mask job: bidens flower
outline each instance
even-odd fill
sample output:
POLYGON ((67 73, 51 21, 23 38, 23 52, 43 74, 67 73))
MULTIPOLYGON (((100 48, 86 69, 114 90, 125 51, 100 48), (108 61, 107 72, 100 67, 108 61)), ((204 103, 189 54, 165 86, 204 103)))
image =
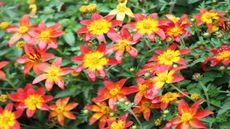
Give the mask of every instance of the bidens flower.
POLYGON ((90 41, 90 39, 94 37, 95 35, 99 42, 100 42, 104 41, 105 43, 105 39, 104 34, 107 34, 111 32, 116 32, 113 28, 113 27, 118 26, 122 24, 122 21, 114 20, 112 20, 114 16, 115 15, 110 15, 103 17, 97 13, 93 13, 91 19, 93 20, 82 20, 80 23, 84 25, 86 25, 77 30, 77 34, 81 35, 85 33, 85 40, 86 42, 90 41))
POLYGON ((6 77, 6 75, 2 70, 3 67, 9 64, 9 62, 7 61, 0 61, 0 79, 5 79, 6 77))
POLYGON ((80 72, 84 69, 88 69, 88 73, 89 77, 92 81, 95 81, 96 79, 96 71, 98 72, 102 79, 106 77, 106 74, 104 68, 105 65, 110 65, 117 64, 117 61, 113 59, 105 57, 106 55, 106 46, 105 44, 101 44, 100 47, 99 45, 95 51, 93 51, 89 49, 85 46, 80 46, 81 54, 82 52, 83 56, 76 56, 71 59, 72 61, 77 62, 82 62, 82 64, 81 65, 77 67, 76 72, 80 72))
POLYGON ((180 100, 178 107, 178 117, 171 120, 165 125, 164 129, 168 129, 174 126, 178 126, 175 128, 182 129, 189 129, 190 127, 191 126, 195 128, 199 128, 208 129, 208 127, 199 120, 209 115, 213 114, 213 112, 206 110, 198 110, 198 108, 202 100, 200 100, 196 102, 190 107, 188 105, 184 100, 180 100))
POLYGON ((50 105, 50 109, 51 111, 48 117, 50 119, 54 117, 56 117, 60 125, 64 126, 64 119, 65 117, 70 119, 75 120, 76 118, 76 116, 70 111, 77 107, 78 103, 68 103, 70 98, 69 97, 65 97, 67 98, 59 99, 57 100, 55 104, 50 105))
POLYGON ((46 79, 45 86, 48 91, 50 91, 52 88, 54 84, 54 83, 58 85, 63 91, 64 89, 64 79, 61 77, 72 72, 73 70, 70 68, 61 68, 62 60, 62 58, 58 58, 56 59, 55 59, 51 65, 40 65, 40 70, 44 71, 44 73, 38 76, 33 80, 33 84, 35 84, 46 79))
POLYGON ((108 120, 108 127, 104 129, 126 129, 132 125, 134 123, 131 121, 126 122, 127 116, 128 118, 128 113, 125 114, 118 119, 119 120, 115 120, 111 121, 113 120, 108 120))

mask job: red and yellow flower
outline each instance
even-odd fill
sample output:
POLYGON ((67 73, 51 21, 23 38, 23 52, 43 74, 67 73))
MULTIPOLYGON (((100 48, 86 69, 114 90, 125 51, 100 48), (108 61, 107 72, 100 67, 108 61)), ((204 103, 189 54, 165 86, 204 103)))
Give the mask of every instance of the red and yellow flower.
POLYGON ((131 121, 126 122, 127 116, 128 118, 128 113, 127 113, 122 116, 117 120, 112 120, 114 121, 110 120, 108 122, 108 127, 104 129, 126 129, 132 125, 134 123, 131 121))
POLYGON ((11 94, 8 95, 9 99, 17 103, 16 106, 17 109, 22 112, 26 109, 26 114, 28 118, 32 117, 38 109, 41 110, 45 111, 49 110, 49 108, 47 104, 47 102, 51 101, 54 98, 50 95, 45 95, 45 91, 43 87, 41 87, 36 90, 34 90, 33 86, 30 84, 28 84, 24 87, 26 88, 19 88, 17 91, 17 93, 11 94))
POLYGON ((12 109, 13 111, 13 103, 8 103, 3 110, 1 106, 0 109, 0 129, 20 129, 20 125, 18 121, 17 120, 21 115, 21 113, 17 111, 13 112, 12 109))
POLYGON ((108 37, 113 41, 117 43, 113 45, 108 48, 107 52, 110 53, 114 51, 116 52, 116 53, 115 57, 118 62, 118 63, 122 63, 122 59, 124 52, 125 51, 126 51, 133 57, 137 57, 138 55, 138 51, 133 47, 131 46, 134 45, 138 42, 135 42, 131 36, 129 31, 128 30, 123 28, 122 30, 121 28, 120 35, 116 33, 110 33, 109 32, 108 37))
POLYGON ((100 89, 98 92, 98 96, 95 98, 93 98, 93 101, 96 102, 101 102, 106 100, 109 99, 109 106, 112 110, 116 109, 116 107, 115 103, 121 99, 121 98, 125 98, 126 100, 126 95, 136 92, 135 88, 131 87, 123 87, 123 86, 127 80, 128 79, 123 79, 119 80, 119 81, 115 83, 109 80, 104 81, 103 83, 105 87, 105 88, 100 89))
POLYGON ((23 72, 24 76, 25 74, 26 76, 32 67, 34 71, 38 76, 41 72, 38 66, 43 63, 55 57, 54 56, 54 55, 50 53, 46 53, 46 50, 42 50, 39 48, 34 48, 28 45, 26 45, 24 51, 25 51, 25 55, 21 57, 18 57, 16 60, 17 63, 20 63, 25 64, 23 72))
POLYGON ((37 28, 36 28, 30 33, 32 37, 33 37, 31 41, 28 42, 33 45, 36 44, 38 44, 39 48, 42 49, 47 49, 48 45, 49 46, 54 49, 57 49, 58 47, 58 45, 55 39, 56 38, 62 36, 64 33, 64 31, 58 30, 62 27, 61 26, 60 24, 55 24, 49 27, 46 27, 48 26, 44 23, 42 23, 38 25, 37 28))
POLYGON ((19 26, 9 26, 6 30, 6 31, 12 33, 16 33, 10 38, 9 45, 11 48, 14 44, 15 43, 20 39, 23 38, 25 42, 29 42, 27 41, 31 40, 31 34, 30 36, 31 30, 36 26, 30 26, 30 20, 28 16, 29 15, 24 15, 20 20, 19 26))
POLYGON ((226 14, 223 12, 218 12, 215 10, 208 10, 204 8, 203 8, 201 9, 200 10, 200 14, 194 15, 193 18, 196 19, 198 27, 199 26, 203 24, 203 23, 207 25, 206 26, 208 27, 208 29, 207 31, 209 32, 213 32, 218 30, 218 27, 216 23, 217 21, 217 23, 225 20, 223 16, 226 14))
POLYGON ((213 67, 219 63, 222 62, 225 66, 226 64, 226 66, 230 64, 230 47, 227 45, 223 45, 218 49, 216 49, 216 48, 209 51, 215 54, 214 56, 208 57, 205 61, 205 63, 210 62, 211 62, 211 66, 213 67))
POLYGON ((6 75, 2 70, 3 67, 9 64, 9 62, 7 61, 0 61, 0 79, 5 79, 6 77, 6 75))
POLYGON ((72 61, 77 62, 82 62, 82 64, 81 65, 77 67, 76 72, 79 73, 84 69, 88 69, 88 75, 91 80, 94 81, 96 80, 96 71, 98 72, 102 79, 103 77, 103 80, 106 76, 106 74, 104 68, 105 65, 110 65, 117 64, 117 61, 113 59, 105 57, 107 55, 106 52, 106 46, 105 44, 101 44, 100 47, 99 45, 95 51, 93 51, 89 49, 85 46, 80 46, 81 54, 82 52, 83 56, 76 56, 71 59, 72 61))
POLYGON ((202 121, 201 123, 201 119, 209 115, 213 114, 213 112, 206 110, 198 110, 199 105, 201 104, 202 100, 200 100, 196 102, 190 107, 188 105, 184 100, 180 100, 178 107, 178 117, 171 120, 165 125, 164 129, 168 129, 174 126, 178 126, 175 128, 180 129, 189 129, 190 127, 191 126, 195 128, 199 128, 208 129, 208 128, 202 121))
POLYGON ((76 118, 76 116, 70 111, 77 107, 78 103, 68 103, 70 98, 71 97, 65 97, 67 98, 59 99, 57 100, 55 104, 50 105, 50 109, 51 111, 48 117, 50 119, 54 117, 56 117, 60 125, 64 126, 64 119, 65 117, 70 119, 75 120, 76 118))
POLYGON ((110 117, 110 115, 108 115, 112 112, 113 112, 107 105, 105 102, 97 102, 94 104, 88 105, 85 107, 88 111, 89 110, 93 112, 93 115, 90 117, 89 122, 90 125, 94 124, 98 119, 99 121, 99 129, 104 129, 104 128, 106 124, 106 122, 108 119, 113 120, 116 118, 114 117, 110 117))
POLYGON ((135 28, 136 30, 136 31, 133 37, 134 39, 134 41, 139 41, 140 38, 144 35, 146 35, 150 41, 155 41, 155 34, 157 34, 163 41, 166 37, 164 31, 161 29, 162 25, 164 22, 160 20, 155 19, 157 15, 157 13, 153 13, 148 16, 146 16, 142 14, 136 14, 134 18, 135 18, 136 22, 134 23, 130 23, 124 26, 126 28, 135 28))
POLYGON ((55 59, 51 65, 46 64, 44 65, 40 65, 40 70, 44 71, 44 73, 38 76, 33 80, 33 84, 35 84, 46 79, 45 86, 48 91, 50 91, 53 87, 54 83, 58 85, 63 91, 64 89, 64 79, 61 77, 72 72, 73 70, 70 68, 61 68, 62 62, 62 58, 58 58, 56 59, 55 59))
POLYGON ((169 46, 169 47, 166 51, 160 50, 155 50, 155 53, 159 55, 154 56, 148 60, 151 61, 156 61, 157 64, 164 65, 174 65, 172 64, 176 63, 180 64, 185 65, 187 64, 186 60, 185 60, 179 56, 190 53, 190 49, 186 48, 180 49, 181 50, 176 50, 176 49, 178 45, 174 43, 173 44, 169 46))
POLYGON ((191 33, 185 29, 192 24, 188 21, 187 16, 188 15, 182 15, 180 19, 172 15, 168 14, 168 15, 165 16, 170 20, 168 20, 166 25, 162 27, 164 28, 162 29, 164 29, 166 34, 166 38, 174 38, 174 41, 179 42, 180 42, 180 39, 182 36, 187 37, 191 35, 191 33))
POLYGON ((104 33, 105 34, 107 34, 111 32, 117 32, 112 28, 116 26, 122 25, 122 21, 115 20, 111 20, 114 18, 114 15, 108 15, 104 17, 97 13, 93 13, 91 17, 92 20, 82 20, 80 23, 85 26, 77 30, 77 34, 81 35, 85 33, 85 41, 87 42, 91 40, 95 35, 99 42, 105 41, 104 33))
POLYGON ((159 108, 159 105, 157 104, 153 104, 151 101, 151 100, 144 98, 146 99, 142 99, 142 100, 137 106, 139 107, 134 108, 133 111, 135 113, 139 113, 137 114, 142 113, 143 113, 144 119, 148 121, 149 121, 149 120, 151 113, 152 109, 157 108, 159 108))

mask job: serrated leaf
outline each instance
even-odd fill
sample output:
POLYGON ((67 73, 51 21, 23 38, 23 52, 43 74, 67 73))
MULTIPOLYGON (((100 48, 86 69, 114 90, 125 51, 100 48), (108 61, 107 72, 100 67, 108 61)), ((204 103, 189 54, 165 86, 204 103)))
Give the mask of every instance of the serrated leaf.
POLYGON ((222 106, 220 107, 222 108, 218 111, 218 115, 220 115, 224 113, 229 110, 230 110, 230 100, 228 101, 222 106))

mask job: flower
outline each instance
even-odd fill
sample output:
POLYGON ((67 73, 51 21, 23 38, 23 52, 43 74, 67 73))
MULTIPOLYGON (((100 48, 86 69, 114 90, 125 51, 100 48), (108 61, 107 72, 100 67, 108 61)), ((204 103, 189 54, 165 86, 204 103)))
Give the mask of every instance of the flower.
POLYGON ((63 80, 62 76, 72 72, 72 69, 70 68, 61 68, 62 60, 62 58, 59 58, 55 59, 51 65, 40 65, 40 69, 45 72, 45 73, 38 76, 33 80, 33 84, 35 84, 41 81, 46 79, 45 86, 48 91, 50 91, 52 88, 54 83, 58 85, 63 91, 64 89, 64 78, 63 80))
POLYGON ((123 86, 127 80, 128 79, 123 79, 119 80, 119 81, 115 83, 109 80, 104 81, 103 83, 105 87, 99 90, 98 92, 98 96, 95 98, 93 98, 93 101, 96 102, 101 102, 105 100, 109 99, 109 106, 113 111, 116 108, 115 103, 116 102, 120 100, 122 98, 126 98, 126 95, 136 92, 136 90, 132 87, 124 87, 123 89, 123 86))
POLYGON ((108 37, 113 41, 117 43, 113 45, 108 48, 107 52, 110 53, 114 51, 116 51, 116 55, 115 57, 118 62, 118 63, 122 63, 122 57, 124 53, 124 51, 126 51, 133 57, 137 57, 138 55, 138 51, 133 47, 131 46, 134 45, 138 42, 133 41, 133 39, 130 34, 128 30, 126 29, 121 29, 120 34, 120 35, 116 33, 110 33, 109 32, 108 37))
POLYGON ((215 10, 208 10, 204 8, 201 8, 200 10, 200 14, 194 15, 193 18, 196 19, 197 23, 198 26, 202 25, 204 22, 208 28, 207 32, 208 31, 209 32, 217 31, 218 29, 218 28, 215 23, 216 22, 220 22, 224 21, 223 15, 224 17, 225 13, 223 12, 218 12, 215 10))
POLYGON ((92 12, 96 11, 96 9, 97 5, 95 4, 90 4, 86 6, 81 6, 79 10, 80 10, 81 13, 92 12))
POLYGON ((87 105, 85 108, 92 111, 93 113, 94 114, 90 117, 89 122, 90 125, 94 124, 98 119, 99 121, 99 129, 104 129, 105 125, 106 125, 106 121, 109 119, 113 120, 116 118, 114 117, 110 117, 109 115, 112 111, 107 105, 105 102, 96 102, 95 104, 87 105))
POLYGON ((77 107, 78 103, 68 103, 70 98, 71 97, 66 97, 62 99, 58 99, 55 104, 50 105, 50 109, 51 111, 48 117, 49 119, 55 117, 57 117, 57 119, 60 125, 64 126, 64 118, 66 117, 70 119, 75 120, 76 118, 76 116, 70 111, 77 107))
POLYGON ((122 116, 117 120, 108 120, 108 127, 104 129, 126 129, 132 125, 134 123, 131 121, 126 122, 127 116, 128 118, 128 113, 127 113, 122 116))
POLYGON ((61 27, 61 25, 59 24, 55 24, 49 27, 47 27, 45 23, 40 23, 37 28, 36 28, 31 32, 31 36, 33 37, 30 42, 30 44, 35 45, 33 44, 38 44, 39 48, 41 49, 45 49, 49 46, 54 49, 57 49, 58 47, 57 43, 55 39, 56 38, 61 36, 65 33, 63 31, 59 30, 61 27))
POLYGON ((104 68, 105 65, 110 65, 117 64, 117 61, 113 59, 105 57, 106 55, 106 46, 105 44, 101 44, 100 47, 99 45, 95 51, 93 51, 89 49, 85 46, 80 46, 81 54, 82 52, 83 56, 74 56, 71 60, 75 62, 82 62, 82 64, 81 65, 77 67, 76 72, 80 72, 84 69, 88 69, 88 75, 91 80, 94 81, 96 80, 96 71, 98 72, 102 79, 106 77, 106 74, 104 68))
POLYGON ((163 95, 161 96, 158 96, 155 98, 154 99, 152 102, 153 103, 159 103, 160 101, 160 106, 161 110, 165 110, 171 102, 175 102, 178 98, 185 96, 183 95, 188 93, 185 92, 184 94, 173 92, 168 92, 163 95))
POLYGON ((13 112, 12 109, 13 111, 13 103, 9 103, 5 106, 4 111, 1 106, 0 108, 0 129, 20 129, 20 125, 17 120, 21 115, 21 113, 17 111, 13 112))
POLYGON ((217 65, 217 64, 221 62, 222 63, 226 66, 230 64, 230 47, 227 45, 222 45, 221 47, 217 49, 217 48, 212 49, 209 51, 213 53, 216 55, 208 57, 204 62, 207 63, 207 62, 211 62, 211 66, 213 67, 217 65))
POLYGON ((142 36, 146 34, 149 40, 154 41, 155 41, 155 33, 163 40, 165 39, 165 35, 164 31, 160 28, 164 22, 159 20, 156 20, 157 13, 153 13, 148 16, 146 16, 142 14, 135 14, 135 18, 136 22, 134 23, 129 23, 123 27, 128 28, 135 28, 136 30, 136 31, 133 37, 134 39, 134 41, 139 41, 139 40, 142 36))
POLYGON ((19 41, 16 43, 16 47, 19 48, 24 49, 26 43, 23 41, 19 41))
POLYGON ((191 35, 191 33, 185 29, 192 24, 188 21, 187 16, 188 15, 182 15, 180 19, 177 19, 175 16, 171 15, 168 14, 168 15, 165 16, 170 20, 168 20, 166 25, 162 27, 164 28, 162 29, 164 29, 166 34, 166 38, 171 38, 169 37, 175 38, 173 39, 177 42, 181 42, 180 41, 181 36, 183 36, 187 37, 191 35))
POLYGON ((86 25, 77 30, 77 34, 81 35, 85 33, 86 33, 85 37, 85 41, 88 42, 95 35, 99 42, 105 41, 105 39, 104 34, 107 34, 111 32, 115 32, 115 29, 114 31, 113 27, 118 26, 122 24, 122 21, 115 20, 111 20, 113 19, 114 15, 110 15, 103 17, 99 14, 97 13, 93 13, 91 17, 92 20, 82 20, 80 23, 84 25, 86 25))
POLYGON ((55 55, 48 53, 47 54, 45 50, 41 50, 40 48, 34 48, 28 45, 26 45, 24 51, 25 51, 25 55, 22 56, 17 58, 16 61, 18 63, 25 64, 23 72, 24 76, 25 74, 26 76, 32 67, 34 71, 38 76, 41 72, 41 71, 38 66, 51 59, 55 57, 53 56, 55 55))
POLYGON ((6 102, 8 100, 8 96, 4 94, 1 94, 0 97, 0 102, 6 102))
POLYGON ((197 93, 192 93, 190 97, 191 97, 191 99, 195 101, 196 100, 198 100, 202 97, 197 93))
POLYGON ((26 114, 28 118, 30 118, 34 115, 37 110, 37 109, 45 111, 49 110, 49 108, 47 104, 47 102, 51 101, 54 98, 50 95, 45 95, 45 91, 43 87, 41 87, 36 90, 33 88, 32 84, 28 84, 23 88, 19 88, 17 91, 17 93, 10 94, 8 95, 9 99, 15 102, 16 102, 16 107, 19 111, 23 112, 26 108, 26 114))
POLYGON ((6 77, 5 73, 2 71, 2 68, 10 63, 7 61, 0 61, 0 79, 5 79, 6 77))
POLYGON ((27 41, 31 40, 31 30, 36 26, 30 26, 30 20, 28 16, 29 15, 24 15, 20 20, 19 26, 9 26, 6 30, 6 31, 12 33, 16 33, 10 38, 9 45, 11 48, 14 44, 16 42, 20 39, 23 38, 25 42, 29 42, 27 41))
POLYGON ((157 108, 159 108, 159 105, 157 104, 153 104, 151 101, 151 100, 145 98, 141 100, 141 101, 137 106, 139 107, 134 108, 133 111, 135 113, 141 113, 142 111, 145 120, 148 121, 149 121, 149 120, 151 113, 152 109, 157 108))
POLYGON ((156 61, 157 64, 164 65, 174 65, 172 64, 176 63, 184 65, 188 64, 187 63, 186 60, 185 60, 179 56, 182 55, 190 53, 190 49, 186 48, 180 49, 181 50, 176 50, 176 49, 178 45, 174 43, 171 45, 170 45, 166 51, 160 50, 155 50, 155 53, 159 55, 154 56, 148 60, 151 61, 156 61))
POLYGON ((162 119, 158 118, 154 120, 154 125, 156 126, 160 126, 162 123, 162 119))
POLYGON ((10 24, 9 22, 1 22, 0 24, 0 28, 4 30, 8 28, 10 24))
POLYGON ((111 11, 110 11, 109 15, 116 15, 116 19, 122 21, 124 20, 126 14, 127 15, 130 17, 134 17, 134 14, 133 14, 131 9, 127 7, 126 8, 127 0, 124 1, 126 2, 119 3, 116 7, 116 9, 114 9, 111 11))
POLYGON ((164 129, 168 129, 172 127, 173 126, 177 126, 178 129, 189 129, 190 127, 191 126, 195 128, 202 128, 207 129, 208 127, 203 123, 199 120, 209 115, 213 114, 213 112, 206 110, 198 110, 198 108, 202 100, 200 100, 196 102, 190 107, 188 105, 184 100, 180 100, 178 107, 178 117, 171 120, 165 125, 164 129))

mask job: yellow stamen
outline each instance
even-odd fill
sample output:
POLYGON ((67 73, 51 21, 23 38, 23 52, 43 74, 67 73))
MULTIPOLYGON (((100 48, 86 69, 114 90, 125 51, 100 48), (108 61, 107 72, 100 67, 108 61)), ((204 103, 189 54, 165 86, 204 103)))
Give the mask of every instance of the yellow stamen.
POLYGON ((20 26, 18 32, 22 34, 24 34, 28 32, 29 28, 26 26, 20 26))
POLYGON ((44 100, 41 95, 31 95, 26 98, 24 104, 25 102, 25 106, 27 106, 29 110, 36 110, 36 108, 41 107, 43 102, 44 102, 44 100))
POLYGON ((202 22, 207 23, 209 24, 213 22, 214 19, 218 20, 219 18, 218 13, 212 12, 204 12, 206 13, 202 14, 201 19, 202 22))
POLYGON ((114 88, 110 90, 109 93, 114 96, 115 96, 120 93, 118 92, 121 91, 117 88, 114 88))
POLYGON ((188 121, 192 120, 193 117, 191 113, 183 113, 181 117, 181 120, 184 124, 184 122, 188 122, 188 121))
POLYGON ((87 27, 87 28, 92 34, 97 35, 104 35, 102 34, 107 33, 112 25, 112 24, 111 22, 104 19, 100 19, 96 20, 90 23, 87 27))
POLYGON ((111 124, 110 129, 124 129, 125 128, 125 124, 124 121, 120 120, 116 121, 115 121, 111 124))
POLYGON ((15 118, 15 114, 13 112, 5 110, 6 111, 3 111, 0 115, 0 121, 1 125, 0 123, 0 129, 11 129, 12 127, 13 125, 14 127, 16 116, 15 118))
POLYGON ((167 93, 162 96, 161 101, 167 103, 177 100, 178 96, 179 97, 178 93, 167 92, 167 93))
POLYGON ((165 32, 170 36, 179 36, 183 34, 183 32, 182 28, 181 28, 177 26, 173 27, 167 30, 169 31, 165 32))
POLYGON ((172 50, 168 50, 162 54, 158 56, 158 63, 160 64, 171 65, 176 62, 179 61, 180 57, 178 56, 180 56, 180 52, 178 50, 174 51, 172 50))
POLYGON ((44 40, 42 41, 46 41, 49 40, 50 36, 51 36, 50 31, 46 30, 44 31, 42 31, 39 35, 39 39, 44 40))
POLYGON ((142 20, 137 22, 136 25, 137 30, 139 33, 146 34, 144 33, 150 34, 154 32, 158 31, 159 27, 158 29, 158 21, 156 20, 154 20, 150 18, 146 18, 142 20))

